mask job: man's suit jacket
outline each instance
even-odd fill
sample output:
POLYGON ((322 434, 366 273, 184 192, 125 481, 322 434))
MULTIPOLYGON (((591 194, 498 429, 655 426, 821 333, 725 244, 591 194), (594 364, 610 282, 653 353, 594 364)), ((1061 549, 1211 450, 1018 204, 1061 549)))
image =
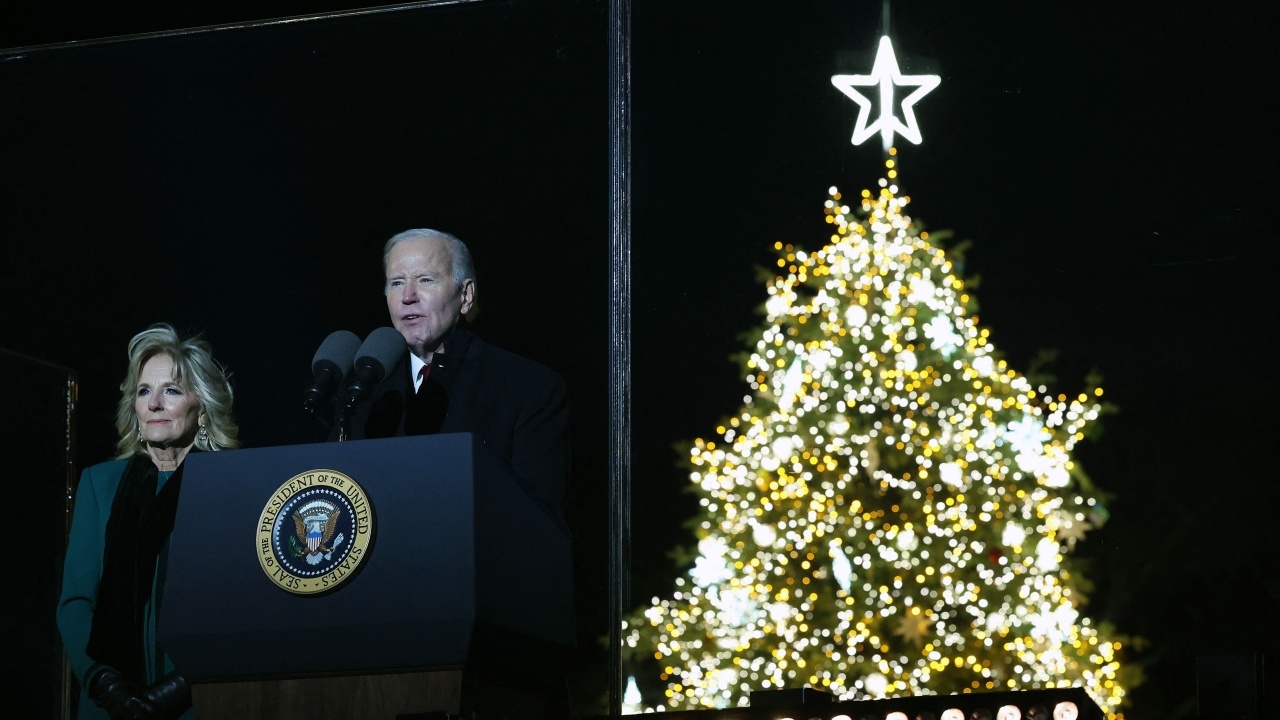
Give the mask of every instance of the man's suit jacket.
MULTIPOLYGON (((349 439, 359 439, 456 432, 473 432, 510 465, 534 495, 561 518, 569 471, 567 386, 562 377, 545 366, 486 343, 469 330, 458 328, 445 340, 443 352, 435 352, 428 376, 416 394, 410 372, 411 364, 407 352, 372 391, 370 399, 358 406, 348 426, 349 439)), ((331 438, 336 439, 336 422, 331 438)))

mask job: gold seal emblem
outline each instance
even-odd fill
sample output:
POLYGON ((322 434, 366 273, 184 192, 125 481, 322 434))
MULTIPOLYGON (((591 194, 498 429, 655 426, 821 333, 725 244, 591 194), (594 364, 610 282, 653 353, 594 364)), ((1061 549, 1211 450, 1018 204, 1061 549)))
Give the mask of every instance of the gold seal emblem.
POLYGON ((367 494, 350 476, 332 470, 318 469, 300 473, 282 484, 268 500, 259 519, 257 534, 257 553, 264 572, 278 587, 295 594, 309 595, 331 591, 353 577, 368 554, 374 531, 374 515, 367 494))

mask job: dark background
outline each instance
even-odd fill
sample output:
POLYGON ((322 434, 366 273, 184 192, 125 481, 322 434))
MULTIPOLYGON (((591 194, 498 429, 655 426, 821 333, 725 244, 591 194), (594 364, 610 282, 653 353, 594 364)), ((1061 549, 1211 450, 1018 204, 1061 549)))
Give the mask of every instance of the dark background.
MULTIPOLYGON (((1013 367, 1025 370, 1042 349, 1058 350, 1052 389, 1073 394, 1096 369, 1116 410, 1077 456, 1109 500, 1110 522, 1077 547, 1096 586, 1085 614, 1137 639, 1127 660, 1142 665, 1149 680, 1132 692, 1131 718, 1188 718, 1196 714, 1196 659, 1221 653, 1264 653, 1273 709, 1280 633, 1272 425, 1278 401, 1270 334, 1276 324, 1275 139, 1275 9, 1262 2, 1181 3, 935 2, 895 3, 890 29, 904 73, 940 73, 943 84, 915 106, 925 143, 898 142, 909 211, 929 228, 971 240, 964 273, 979 277, 980 319, 1013 367)), ((109 417, 128 336, 154 318, 154 271, 200 262, 216 271, 178 277, 193 309, 215 300, 234 309, 235 322, 192 317, 236 373, 240 407, 259 396, 261 416, 242 417, 247 442, 307 439, 293 409, 265 401, 298 391, 308 358, 326 332, 342 326, 362 333, 383 321, 375 246, 404 225, 437 225, 477 244, 482 288, 501 288, 477 327, 488 338, 546 362, 570 377, 575 393, 575 482, 585 493, 578 520, 601 508, 605 472, 607 115, 604 66, 583 67, 518 120, 546 118, 500 148, 457 127, 413 156, 417 172, 386 173, 422 108, 396 107, 344 121, 334 107, 363 107, 383 80, 351 70, 347 85, 321 84, 274 41, 251 50, 226 40, 217 53, 200 46, 189 55, 216 89, 220 69, 261 62, 221 98, 187 110, 228 130, 223 173, 182 172, 183 137, 165 137, 163 122, 135 115, 146 103, 112 99, 117 117, 103 119, 91 94, 120 81, 78 72, 62 95, 80 126, 3 126, 5 168, 17 152, 43 176, 4 178, 4 215, 30 218, 19 235, 7 221, 2 345, 81 369, 85 390, 81 458, 93 463, 110 449, 109 417), (72 216, 47 205, 83 162, 75 153, 48 153, 68 132, 142 175, 154 192, 111 199, 79 198, 72 216), (283 92, 298 115, 236 123, 259 96, 283 92), (589 145, 589 173, 564 170, 554 139, 578 136, 589 145), (139 226, 173 243, 139 258, 126 245, 139 226), (288 189, 257 187, 247 166, 293 179, 288 189), (286 258, 250 265, 245 256, 286 247, 286 258), (435 168, 467 167, 482 155, 476 173, 444 177, 435 168), (117 308, 109 318, 82 314, 106 298, 117 308), (113 272, 112 256, 136 262, 136 274, 113 272), (227 176, 250 189, 223 197, 227 176), (91 414, 90 390, 105 398, 91 414), (256 301, 235 304, 249 288, 256 301)), ((691 438, 709 436, 747 391, 733 362, 765 296, 755 268, 771 264, 776 240, 815 250, 828 236, 820 208, 830 184, 850 193, 873 185, 882 168, 879 144, 849 145, 857 107, 828 83, 832 73, 869 73, 881 27, 881 2, 635 2, 633 17, 634 597, 668 594, 674 569, 663 553, 693 540, 682 524, 698 510, 677 462, 691 438)), ((0 48, 345 9, 353 4, 297 1, 149 11, 74 3, 11 4, 0 26, 0 48)), ((454 35, 454 47, 475 50, 421 61, 430 86, 453 87, 455 103, 484 103, 486 79, 521 70, 516 86, 535 87, 565 62, 519 62, 493 70, 494 56, 543 58, 568 45, 568 62, 603 63, 604 26, 580 19, 593 36, 569 33, 564 18, 545 20, 541 40, 498 54, 482 21, 454 35)), ((28 109, 1 96, 7 124, 28 109)), ((603 562, 603 535, 599 540, 580 567, 603 562)), ((8 69, 0 62, 0 93, 12 93, 8 69)), ((332 61, 320 78, 344 72, 346 61, 332 61)), ((401 38, 410 43, 426 28, 405 26, 401 38)), ((398 21, 369 31, 395 35, 398 21)), ((391 52, 359 44, 354 54, 391 52)), ((27 70, 26 82, 50 82, 27 70)))

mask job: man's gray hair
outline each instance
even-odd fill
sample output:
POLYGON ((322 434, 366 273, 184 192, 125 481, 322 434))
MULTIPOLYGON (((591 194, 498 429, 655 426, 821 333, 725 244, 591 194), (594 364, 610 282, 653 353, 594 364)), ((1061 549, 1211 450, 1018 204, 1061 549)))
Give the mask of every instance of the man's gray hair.
POLYGON ((384 278, 387 269, 392 248, 400 242, 411 240, 440 240, 448 246, 451 264, 450 271, 456 286, 460 289, 464 281, 468 279, 472 280, 474 297, 471 311, 464 316, 469 320, 474 320, 479 308, 478 295, 478 285, 472 256, 466 244, 458 238, 450 233, 428 228, 418 228, 404 231, 392 236, 384 245, 383 262, 384 278))

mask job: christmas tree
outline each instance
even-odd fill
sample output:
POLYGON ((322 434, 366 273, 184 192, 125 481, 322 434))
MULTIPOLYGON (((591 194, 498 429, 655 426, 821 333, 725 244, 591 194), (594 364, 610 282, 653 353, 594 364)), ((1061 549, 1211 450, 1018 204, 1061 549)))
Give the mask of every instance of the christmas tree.
POLYGON ((1069 558, 1076 542, 1106 517, 1097 494, 1071 455, 1103 410, 1100 387, 1075 395, 1053 394, 1007 366, 974 315, 976 304, 952 258, 904 213, 909 198, 898 194, 892 149, 885 180, 850 203, 833 187, 824 209, 833 234, 815 253, 777 242, 779 272, 769 285, 763 327, 743 363, 750 392, 740 410, 716 429, 715 440, 696 439, 687 457, 693 489, 701 500, 696 561, 668 598, 658 598, 626 622, 623 653, 639 666, 654 669, 639 685, 666 694, 642 699, 633 684, 625 699, 628 711, 747 705, 751 690, 811 685, 847 700, 913 695, 1081 686, 1114 718, 1137 671, 1119 661, 1120 643, 1080 613, 1086 583, 1069 558))

